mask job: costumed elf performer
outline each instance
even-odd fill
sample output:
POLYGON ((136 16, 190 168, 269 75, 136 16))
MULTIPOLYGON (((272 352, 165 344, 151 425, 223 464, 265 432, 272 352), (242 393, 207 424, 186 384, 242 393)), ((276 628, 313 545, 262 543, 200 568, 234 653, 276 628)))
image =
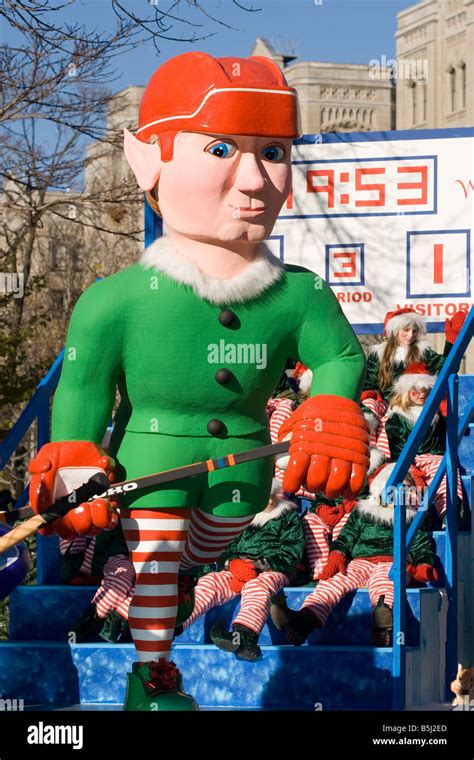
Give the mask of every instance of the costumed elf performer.
MULTIPOLYGON (((382 465, 369 479, 370 491, 368 498, 359 499, 346 524, 336 540, 332 543, 327 564, 314 591, 308 595, 299 611, 292 610, 285 606, 272 606, 271 615, 276 627, 283 631, 290 643, 298 646, 304 643, 313 630, 324 627, 331 612, 345 596, 359 588, 367 586, 372 607, 372 640, 375 646, 389 646, 392 638, 394 585, 389 576, 393 561, 394 531, 394 505, 383 500, 383 488, 387 483, 395 464, 382 465)), ((431 534, 422 523, 418 530, 407 557, 407 584, 413 579, 422 583, 439 580, 435 566, 435 545, 431 534)), ((413 491, 408 491, 406 517, 407 527, 415 516, 418 506, 413 491)), ((407 475, 404 482, 408 487, 423 487, 424 482, 419 486, 417 471, 413 469, 407 475)))
POLYGON ((128 612, 134 589, 135 573, 133 565, 128 555, 128 551, 120 524, 108 530, 103 530, 97 536, 73 535, 71 539, 59 538, 59 544, 62 557, 61 566, 61 577, 64 582, 73 585, 99 585, 90 604, 71 629, 76 635, 76 642, 79 643, 99 637, 112 643, 120 641, 128 631, 128 612))
MULTIPOLYGON (((161 211, 167 234, 146 248, 140 262, 90 286, 76 304, 69 329, 64 365, 53 408, 53 442, 42 448, 33 466, 32 497, 41 511, 49 500, 36 497, 42 481, 55 491, 53 474, 68 466, 68 486, 84 481, 95 468, 110 469, 112 463, 98 450, 112 410, 117 386, 121 397, 109 450, 120 466, 120 476, 129 478, 270 444, 265 405, 282 374, 288 356, 296 356, 315 372, 312 396, 293 413, 290 458, 284 488, 294 492, 304 480, 311 490, 325 490, 329 496, 360 491, 368 464, 368 428, 356 400, 364 380, 365 360, 354 334, 329 287, 315 287, 315 273, 281 263, 264 243, 291 188, 291 140, 299 136, 297 95, 274 62, 262 57, 216 59, 203 52, 188 52, 166 61, 153 75, 143 95, 136 137, 125 132, 125 153, 140 186, 161 211), (179 382, 174 369, 179 356, 179 382)), ((268 503, 274 463, 268 458, 212 472, 125 497, 121 513, 122 525, 136 573, 135 593, 129 609, 129 625, 139 659, 129 674, 125 710, 196 709, 195 699, 183 692, 181 676, 169 658, 178 609, 178 573, 214 560, 268 503)), ((69 525, 108 527, 102 505, 87 504, 63 518, 69 525)))
MULTIPOLYGON (((468 312, 459 311, 445 321, 445 345, 443 354, 437 354, 426 339, 426 324, 424 318, 411 308, 407 307, 386 313, 384 324, 384 341, 373 346, 368 354, 366 379, 361 398, 364 412, 371 431, 371 446, 375 446, 375 442, 380 422, 386 412, 389 399, 393 392, 393 386, 409 364, 423 362, 426 366, 429 374, 438 374, 459 334, 468 312)), ((372 457, 370 470, 374 471, 382 462, 372 457)))
MULTIPOLYGON (((408 366, 405 371, 395 382, 387 413, 382 419, 376 443, 377 458, 396 460, 400 455, 421 413, 430 393, 436 382, 438 376, 429 374, 427 366, 423 363, 416 363, 408 366)), ((421 442, 413 464, 426 475, 427 487, 431 485, 446 450, 446 430, 447 400, 443 399, 437 412, 434 416, 424 438, 421 442)), ((443 524, 447 507, 447 479, 445 474, 440 484, 434 499, 434 507, 443 524)), ((457 485, 458 506, 462 505, 462 490, 460 473, 458 470, 457 485)))
POLYGON ((252 522, 224 552, 217 563, 219 570, 200 577, 195 589, 195 604, 193 612, 178 630, 178 634, 190 626, 201 616, 214 607, 219 606, 240 595, 240 609, 232 624, 232 631, 228 630, 223 620, 218 620, 213 626, 210 633, 211 639, 217 647, 235 654, 237 658, 251 661, 261 658, 262 654, 257 641, 267 619, 272 597, 291 581, 295 574, 297 564, 301 561, 304 548, 304 533, 302 523, 297 511, 298 507, 294 502, 285 500, 280 481, 274 478, 272 488, 271 497, 266 508, 255 516, 252 522))

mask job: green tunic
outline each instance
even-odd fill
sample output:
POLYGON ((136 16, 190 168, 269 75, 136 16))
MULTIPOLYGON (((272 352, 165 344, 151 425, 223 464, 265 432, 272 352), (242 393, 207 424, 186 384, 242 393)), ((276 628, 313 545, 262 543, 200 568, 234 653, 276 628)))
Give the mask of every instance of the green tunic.
MULTIPOLYGON (((331 551, 341 551, 348 560, 359 558, 368 558, 380 556, 393 556, 393 507, 375 507, 372 512, 364 507, 365 502, 363 500, 351 513, 344 527, 337 538, 332 542, 331 551)), ((432 536, 423 525, 419 529, 412 544, 407 557, 407 561, 415 565, 420 564, 434 564, 435 554, 435 545, 432 536)), ((407 523, 414 517, 407 514, 407 523)))
POLYGON ((268 520, 262 525, 251 525, 225 550, 218 563, 221 569, 228 560, 236 558, 249 558, 256 561, 260 569, 277 571, 288 574, 292 572, 295 566, 302 559, 305 541, 303 525, 296 508, 289 508, 268 520))
MULTIPOLYGON (((364 390, 372 390, 379 391, 385 401, 388 401, 393 392, 393 385, 398 378, 402 375, 408 365, 405 361, 394 362, 392 365, 392 385, 383 391, 379 388, 378 381, 378 375, 380 368, 380 360, 378 351, 371 351, 368 357, 365 383, 364 390)), ((443 356, 439 354, 430 347, 427 347, 423 350, 420 361, 427 364, 429 374, 435 375, 439 373, 452 347, 451 343, 446 342, 443 356)))
MULTIPOLYGON (((314 372, 311 395, 330 393, 356 400, 364 380, 365 360, 358 342, 330 288, 310 271, 294 266, 285 266, 280 278, 257 295, 241 302, 216 304, 162 272, 136 264, 90 286, 78 300, 71 318, 62 373, 53 404, 52 441, 85 440, 100 444, 109 421, 118 387, 121 398, 109 451, 120 462, 119 478, 130 478, 263 445, 270 442, 265 404, 281 376, 288 356, 296 356, 314 372), (222 310, 231 310, 235 317, 231 325, 221 323, 222 310), (217 372, 222 369, 230 370, 230 380, 219 383, 217 372), (207 428, 211 420, 220 422, 223 430, 213 434, 207 428)), ((147 507, 197 507, 223 516, 249 515, 259 511, 267 504, 272 475, 272 461, 265 459, 170 484, 137 494, 129 493, 122 504, 147 507)))
MULTIPOLYGON (((388 440, 390 451, 390 458, 396 460, 400 456, 404 446, 415 425, 415 421, 411 420, 401 413, 393 412, 387 420, 385 424, 385 428, 388 440)), ((428 454, 441 455, 445 453, 446 447, 446 432, 444 419, 441 415, 430 426, 418 449, 418 454, 428 454)))

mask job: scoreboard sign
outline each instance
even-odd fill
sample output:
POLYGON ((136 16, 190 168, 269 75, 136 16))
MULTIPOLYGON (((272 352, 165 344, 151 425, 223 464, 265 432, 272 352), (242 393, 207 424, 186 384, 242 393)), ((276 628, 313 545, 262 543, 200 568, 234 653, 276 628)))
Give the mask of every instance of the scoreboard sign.
POLYGON ((286 262, 301 265, 323 277, 332 288, 352 326, 358 334, 383 332, 383 319, 388 310, 409 306, 425 317, 431 331, 444 330, 444 320, 459 308, 468 310, 472 304, 471 261, 472 230, 474 223, 474 129, 455 129, 307 135, 295 142, 293 150, 293 189, 280 214, 269 242, 272 250, 286 262))

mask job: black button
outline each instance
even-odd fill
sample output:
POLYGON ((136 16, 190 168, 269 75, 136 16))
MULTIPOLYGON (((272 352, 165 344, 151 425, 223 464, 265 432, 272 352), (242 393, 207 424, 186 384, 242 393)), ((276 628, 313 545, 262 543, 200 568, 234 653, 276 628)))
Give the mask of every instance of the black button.
POLYGON ((210 434, 214 436, 220 435, 224 431, 225 427, 224 423, 218 419, 212 419, 207 425, 207 429, 210 434))
POLYGON ((218 383, 223 385, 229 383, 232 378, 232 373, 229 369, 225 368, 221 368, 215 373, 215 378, 218 383))
POLYGON ((235 313, 229 310, 225 310, 219 313, 219 320, 222 325, 228 327, 232 325, 236 321, 236 317, 235 313))

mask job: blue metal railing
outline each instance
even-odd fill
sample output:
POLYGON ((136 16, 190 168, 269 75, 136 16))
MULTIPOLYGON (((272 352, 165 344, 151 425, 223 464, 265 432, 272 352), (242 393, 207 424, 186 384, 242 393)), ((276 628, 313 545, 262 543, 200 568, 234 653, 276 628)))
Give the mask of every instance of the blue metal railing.
MULTIPOLYGON (((4 468, 13 454, 32 425, 37 421, 36 438, 37 451, 50 440, 50 399, 59 381, 63 359, 63 350, 58 356, 48 372, 38 384, 32 397, 16 422, 0 446, 0 471, 4 468)), ((48 549, 51 545, 51 539, 37 534, 36 553, 36 582, 41 585, 47 581, 48 549)), ((28 500, 29 487, 27 485, 17 502, 16 507, 22 507, 28 500)))
MULTIPOLYGON (((50 431, 49 406, 51 395, 58 383, 61 371, 64 352, 62 351, 56 359, 48 372, 37 385, 35 392, 18 419, 3 441, 0 445, 0 470, 3 469, 33 423, 37 420, 37 444, 38 448, 49 441, 50 431)), ((18 501, 19 507, 27 500, 27 488, 18 501)))
POLYGON ((447 474, 446 553, 445 571, 448 602, 446 656, 446 681, 455 677, 457 657, 457 511, 458 443, 471 419, 474 409, 471 401, 460 425, 458 425, 458 371, 460 362, 466 351, 474 332, 474 309, 472 307, 459 335, 439 374, 438 379, 402 452, 386 485, 386 489, 394 493, 394 561, 390 576, 394 580, 393 669, 393 708, 402 711, 405 707, 406 676, 406 554, 443 477, 447 474), (419 447, 446 392, 448 392, 448 407, 446 441, 446 451, 434 480, 407 533, 406 526, 406 506, 404 498, 403 481, 418 451, 419 447))

